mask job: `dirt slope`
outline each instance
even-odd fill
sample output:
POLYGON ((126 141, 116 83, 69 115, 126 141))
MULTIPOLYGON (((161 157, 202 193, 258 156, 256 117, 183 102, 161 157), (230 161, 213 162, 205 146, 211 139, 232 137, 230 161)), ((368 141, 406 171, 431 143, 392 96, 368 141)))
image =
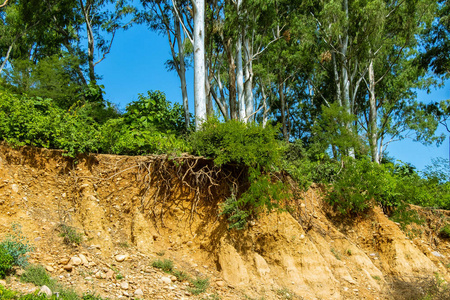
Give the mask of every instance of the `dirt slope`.
MULTIPOLYGON (((63 157, 59 151, 29 148, 13 149, 0 145, 0 238, 10 232, 12 223, 20 223, 24 233, 35 247, 31 260, 47 267, 53 277, 81 292, 93 291, 108 298, 135 297, 151 299, 212 299, 216 296, 226 299, 399 299, 412 297, 402 291, 436 276, 450 280, 447 268, 450 262, 450 243, 436 236, 436 224, 449 217, 448 212, 422 212, 428 222, 415 230, 415 236, 407 235, 378 208, 371 210, 368 215, 357 219, 340 219, 320 201, 320 194, 317 187, 297 196, 290 205, 295 209, 292 213, 273 213, 263 216, 244 231, 229 231, 223 219, 217 216, 218 203, 224 199, 202 202, 202 196, 191 192, 185 193, 175 177, 169 180, 174 190, 170 198, 163 198, 160 182, 152 181, 152 157, 129 157, 105 155, 82 156, 75 160, 63 157), (178 269, 191 275, 210 278, 211 285, 206 293, 196 297, 190 291, 188 282, 172 279, 170 284, 165 277, 171 277, 150 265, 156 259, 170 259, 178 269), (57 230, 60 224, 72 225, 85 235, 81 245, 65 245, 57 230), (74 255, 82 260, 80 264, 74 263, 74 255)), ((13 276, 5 285, 26 292, 32 291, 35 287, 20 282, 13 276)))

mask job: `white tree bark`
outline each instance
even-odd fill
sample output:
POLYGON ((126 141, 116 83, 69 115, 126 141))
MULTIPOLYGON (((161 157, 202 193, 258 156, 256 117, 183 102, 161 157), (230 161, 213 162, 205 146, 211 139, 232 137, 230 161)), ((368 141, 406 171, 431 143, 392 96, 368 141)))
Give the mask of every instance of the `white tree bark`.
MULTIPOLYGON (((244 73, 243 66, 242 43, 242 33, 240 30, 236 44, 236 82, 238 98, 239 114, 239 119, 244 122, 246 122, 245 94, 244 93, 244 73)), ((237 10, 238 16, 240 13, 240 7, 242 3, 242 0, 238 0, 237 5, 237 10)))
POLYGON ((375 79, 373 61, 372 57, 369 64, 369 102, 370 106, 369 115, 369 126, 368 130, 369 134, 369 139, 372 157, 372 160, 377 163, 380 163, 377 140, 378 140, 377 132, 378 128, 377 123, 377 110, 375 94, 375 79))
POLYGON ((194 3, 194 71, 194 90, 195 112, 195 125, 197 130, 199 130, 202 124, 206 119, 207 115, 206 108, 206 75, 205 52, 205 0, 195 0, 194 3))
POLYGON ((186 129, 189 129, 190 121, 189 114, 188 97, 186 79, 185 72, 186 74, 186 69, 184 60, 185 58, 183 45, 181 35, 180 24, 176 16, 174 16, 175 32, 177 41, 178 49, 178 53, 180 62, 179 75, 180 78, 182 95, 185 118, 186 129))
POLYGON ((254 112, 254 106, 253 83, 253 78, 252 63, 253 57, 252 48, 250 45, 249 38, 244 36, 244 48, 245 66, 244 70, 245 74, 245 80, 244 84, 245 94, 245 98, 246 120, 252 121, 255 117, 250 117, 254 112))

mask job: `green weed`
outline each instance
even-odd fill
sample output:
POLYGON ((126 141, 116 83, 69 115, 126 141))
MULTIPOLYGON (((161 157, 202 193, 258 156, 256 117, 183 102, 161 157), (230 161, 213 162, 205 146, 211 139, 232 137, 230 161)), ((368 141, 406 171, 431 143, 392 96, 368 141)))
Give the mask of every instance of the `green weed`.
POLYGON ((190 292, 194 295, 198 295, 206 291, 206 290, 209 286, 209 279, 207 278, 201 278, 197 277, 197 278, 190 281, 190 282, 192 286, 188 288, 189 293, 190 292))

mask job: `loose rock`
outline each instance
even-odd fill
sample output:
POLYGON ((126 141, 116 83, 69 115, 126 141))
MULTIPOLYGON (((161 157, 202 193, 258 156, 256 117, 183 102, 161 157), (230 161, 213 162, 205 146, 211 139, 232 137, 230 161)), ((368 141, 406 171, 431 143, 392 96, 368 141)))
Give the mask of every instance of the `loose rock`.
POLYGON ((52 296, 52 292, 49 287, 48 287, 44 285, 45 286, 42 286, 39 292, 39 294, 44 294, 48 297, 51 297, 52 296))

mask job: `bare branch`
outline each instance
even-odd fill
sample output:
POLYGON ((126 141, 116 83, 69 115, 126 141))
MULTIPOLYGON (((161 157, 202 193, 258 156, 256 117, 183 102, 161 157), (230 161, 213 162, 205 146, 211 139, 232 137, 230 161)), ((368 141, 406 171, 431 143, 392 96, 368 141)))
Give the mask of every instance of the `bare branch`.
POLYGON ((4 3, 0 5, 0 8, 2 8, 6 6, 9 0, 5 0, 5 2, 4 3))

